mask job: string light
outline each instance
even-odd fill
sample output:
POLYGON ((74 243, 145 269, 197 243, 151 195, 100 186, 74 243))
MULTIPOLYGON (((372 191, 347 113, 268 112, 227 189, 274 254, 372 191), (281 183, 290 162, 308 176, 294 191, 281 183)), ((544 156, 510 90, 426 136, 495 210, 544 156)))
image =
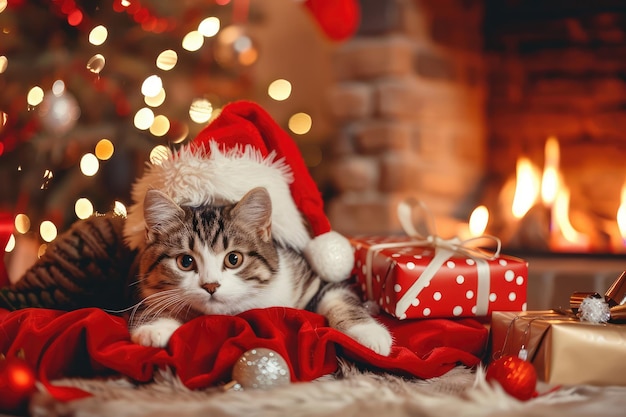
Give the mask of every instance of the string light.
POLYGON ((80 168, 82 173, 86 176, 94 176, 98 172, 99 168, 99 164, 98 160, 95 155, 91 153, 87 153, 81 158, 80 163, 80 168))
POLYGON ((160 77, 156 75, 152 75, 147 77, 142 84, 141 91, 142 94, 147 97, 153 97, 159 94, 163 87, 162 81, 160 77))
POLYGON ((95 55, 91 57, 87 64, 87 69, 93 73, 98 74, 99 74, 104 67, 106 62, 104 56, 100 54, 95 54, 95 55))
POLYGON ((268 95, 273 99, 277 101, 281 101, 285 100, 290 97, 292 89, 292 85, 288 80, 282 79, 277 79, 271 83, 268 87, 268 95))
POLYGON ((164 103, 166 97, 166 93, 164 89, 162 87, 161 89, 156 95, 151 97, 149 96, 144 96, 144 101, 148 106, 153 107, 157 107, 164 103))
POLYGON ((89 217, 93 214, 94 210, 93 204, 86 198, 79 198, 75 203, 75 213, 79 219, 85 219, 89 217))
POLYGON ((186 50, 192 52, 199 50, 203 46, 204 42, 204 36, 200 32, 196 31, 191 31, 183 38, 182 43, 182 47, 186 50))
POLYGON ((121 202, 117 201, 115 201, 113 210, 114 214, 119 215, 125 217, 127 217, 127 209, 125 205, 121 202))
POLYGON ((7 57, 2 55, 1 57, 0 55, 0 74, 6 71, 6 70, 8 66, 8 59, 7 57))
POLYGON ((30 218, 25 214, 21 213, 16 215, 14 222, 15 230, 19 233, 23 234, 27 233, 30 230, 31 224, 30 218))
POLYGON ((6 8, 8 4, 8 1, 6 0, 0 0, 0 13, 4 11, 6 8))
POLYGON ((90 33, 88 38, 90 43, 97 46, 102 45, 106 40, 108 36, 108 31, 105 26, 99 25, 92 29, 90 33))
POLYGON ((55 224, 48 220, 44 220, 40 225, 39 231, 42 239, 46 242, 52 242, 57 236, 57 229, 55 224))
POLYGON ((5 252, 11 252, 14 250, 16 242, 16 240, 13 234, 11 234, 5 248, 5 252))
POLYGON ((102 139, 95 145, 95 154, 98 159, 103 160, 107 160, 111 158, 114 152, 114 145, 110 140, 106 139, 102 139))
POLYGON ((212 105, 209 100, 205 99, 195 99, 192 103, 190 107, 189 113, 190 117, 194 122, 199 124, 208 122, 211 118, 212 113, 213 109, 212 105))
POLYGON ((201 22, 198 27, 198 32, 202 34, 205 37, 212 37, 216 35, 219 31, 220 27, 220 20, 216 17, 208 17, 201 22))
POLYGON ((169 130, 170 126, 170 121, 166 116, 162 115, 157 115, 154 119, 153 123, 150 127, 150 133, 158 137, 164 136, 169 130))
POLYGON ((154 114, 152 110, 146 107, 144 107, 137 111, 134 118, 134 124, 137 129, 142 130, 148 130, 154 121, 154 114))
POLYGON ((312 120, 310 116, 306 113, 301 112, 295 114, 291 116, 288 122, 288 126, 290 130, 294 133, 299 135, 303 135, 309 132, 312 126, 312 120))
POLYGON ((29 90, 27 97, 27 103, 31 106, 36 106, 40 104, 43 100, 44 96, 44 92, 42 88, 38 86, 35 86, 29 90))
POLYGON ((163 71, 168 71, 172 69, 176 66, 178 59, 177 53, 173 50, 169 49, 164 51, 159 54, 156 60, 156 66, 160 69, 165 70, 163 71))
POLYGON ((168 159, 171 155, 170 149, 162 145, 158 145, 152 149, 149 156, 150 162, 155 165, 160 165, 163 161, 168 159))

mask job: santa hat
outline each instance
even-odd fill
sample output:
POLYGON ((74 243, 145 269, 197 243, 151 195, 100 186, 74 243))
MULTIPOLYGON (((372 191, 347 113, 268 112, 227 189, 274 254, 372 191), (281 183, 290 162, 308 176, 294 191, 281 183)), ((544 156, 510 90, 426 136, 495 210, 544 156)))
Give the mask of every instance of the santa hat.
POLYGON ((129 209, 124 232, 127 244, 133 249, 142 248, 145 243, 145 224, 143 216, 143 200, 148 189, 157 189, 164 192, 180 205, 196 206, 213 203, 236 202, 254 187, 265 187, 269 192, 272 203, 272 233, 274 240, 302 252, 316 272, 326 281, 337 282, 348 277, 353 267, 354 260, 352 247, 346 238, 333 230, 324 212, 322 199, 316 184, 310 175, 298 148, 290 136, 274 121, 270 115, 255 103, 240 101, 225 106, 218 117, 199 133, 193 142, 159 163, 149 165, 143 176, 135 182, 132 192, 133 203, 129 209))

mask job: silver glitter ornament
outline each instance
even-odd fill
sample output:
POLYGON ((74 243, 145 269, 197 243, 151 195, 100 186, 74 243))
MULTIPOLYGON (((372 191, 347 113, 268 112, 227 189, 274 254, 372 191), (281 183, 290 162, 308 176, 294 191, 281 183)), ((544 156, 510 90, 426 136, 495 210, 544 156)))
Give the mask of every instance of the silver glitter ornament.
POLYGON ((232 377, 243 389, 252 388, 266 389, 288 384, 290 383, 290 373, 289 368, 284 358, 279 354, 271 349, 263 348, 257 348, 246 351, 239 359, 234 366, 232 373, 232 377))

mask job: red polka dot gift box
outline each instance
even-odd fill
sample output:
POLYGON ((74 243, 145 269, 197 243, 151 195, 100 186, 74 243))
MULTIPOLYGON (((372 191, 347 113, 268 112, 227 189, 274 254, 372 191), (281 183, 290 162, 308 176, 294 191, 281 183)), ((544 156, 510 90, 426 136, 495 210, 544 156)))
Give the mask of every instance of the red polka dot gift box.
POLYGON ((403 236, 370 236, 350 238, 355 251, 355 267, 353 272, 365 298, 376 302, 383 311, 399 319, 416 318, 441 318, 490 316, 493 311, 526 311, 528 264, 525 260, 510 256, 502 255, 497 252, 487 255, 475 250, 467 250, 458 239, 447 240, 439 239, 416 240, 403 236))

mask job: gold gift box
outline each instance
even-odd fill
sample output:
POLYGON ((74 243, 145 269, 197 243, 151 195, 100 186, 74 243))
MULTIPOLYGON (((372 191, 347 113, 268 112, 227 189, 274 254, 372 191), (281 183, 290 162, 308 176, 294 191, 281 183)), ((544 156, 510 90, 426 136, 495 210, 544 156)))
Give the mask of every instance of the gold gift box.
POLYGON ((578 318, 552 310, 542 311, 512 312, 493 312, 491 327, 492 357, 511 355, 517 355, 523 346, 528 352, 528 359, 536 369, 538 378, 550 384, 561 385, 569 385, 586 384, 603 386, 614 385, 626 385, 626 324, 596 324, 581 322, 578 318))

